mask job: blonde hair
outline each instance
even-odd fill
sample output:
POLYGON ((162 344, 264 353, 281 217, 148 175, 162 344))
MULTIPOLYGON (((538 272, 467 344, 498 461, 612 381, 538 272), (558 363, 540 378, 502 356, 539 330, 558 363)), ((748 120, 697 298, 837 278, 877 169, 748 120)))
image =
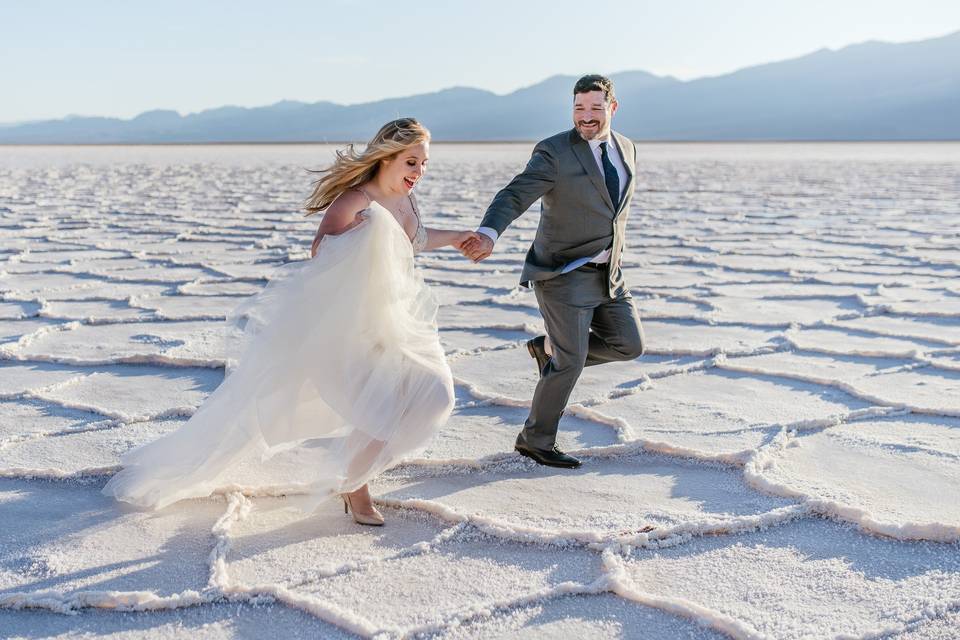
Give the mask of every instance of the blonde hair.
POLYGON ((362 152, 358 152, 351 143, 346 149, 336 151, 337 158, 331 167, 309 172, 325 174, 314 182, 314 190, 305 204, 306 216, 325 210, 344 191, 361 185, 372 179, 378 170, 380 161, 392 158, 410 146, 430 141, 430 132, 414 118, 401 118, 389 122, 382 126, 362 152))

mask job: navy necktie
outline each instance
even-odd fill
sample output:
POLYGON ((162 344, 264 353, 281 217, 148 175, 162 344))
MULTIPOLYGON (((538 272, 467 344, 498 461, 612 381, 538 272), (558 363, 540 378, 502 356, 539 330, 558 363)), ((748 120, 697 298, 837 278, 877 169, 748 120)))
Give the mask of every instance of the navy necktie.
POLYGON ((620 183, 618 174, 609 157, 606 142, 601 142, 600 146, 601 152, 601 158, 604 174, 605 183, 615 210, 616 210, 619 204, 620 194, 620 183))

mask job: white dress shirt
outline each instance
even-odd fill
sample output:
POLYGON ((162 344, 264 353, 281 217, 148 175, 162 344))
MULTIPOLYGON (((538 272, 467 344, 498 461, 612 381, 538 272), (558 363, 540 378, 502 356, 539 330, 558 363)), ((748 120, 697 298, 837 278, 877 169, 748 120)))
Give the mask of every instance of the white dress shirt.
MULTIPOLYGON (((598 138, 587 141, 602 175, 604 174, 600 144, 607 141, 607 151, 609 160, 617 172, 620 186, 620 200, 622 201, 627 182, 628 175, 618 149, 609 133, 604 139, 598 138)), ((566 273, 580 267, 588 262, 601 263, 609 262, 612 249, 606 249, 595 256, 579 259, 571 262, 564 266, 561 273, 566 273)), ((498 234, 494 228, 482 226, 476 230, 491 238, 495 243, 498 239, 498 234)))

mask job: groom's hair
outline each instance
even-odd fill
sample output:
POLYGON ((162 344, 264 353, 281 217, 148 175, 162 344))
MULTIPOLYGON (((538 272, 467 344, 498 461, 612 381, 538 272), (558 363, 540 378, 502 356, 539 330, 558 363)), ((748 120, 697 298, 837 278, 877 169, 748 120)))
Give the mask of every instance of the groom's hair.
POLYGON ((573 90, 573 94, 584 93, 595 91, 604 91, 605 102, 610 102, 615 99, 614 86, 612 81, 608 78, 604 76, 596 74, 582 76, 576 83, 573 90))

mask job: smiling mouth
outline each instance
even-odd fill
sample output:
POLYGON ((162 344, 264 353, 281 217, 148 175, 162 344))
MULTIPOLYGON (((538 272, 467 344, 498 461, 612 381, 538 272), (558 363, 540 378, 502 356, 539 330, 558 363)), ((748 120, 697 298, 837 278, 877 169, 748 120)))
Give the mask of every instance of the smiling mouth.
POLYGON ((409 178, 404 178, 404 184, 410 189, 414 188, 415 185, 417 181, 416 180, 412 180, 409 178))

